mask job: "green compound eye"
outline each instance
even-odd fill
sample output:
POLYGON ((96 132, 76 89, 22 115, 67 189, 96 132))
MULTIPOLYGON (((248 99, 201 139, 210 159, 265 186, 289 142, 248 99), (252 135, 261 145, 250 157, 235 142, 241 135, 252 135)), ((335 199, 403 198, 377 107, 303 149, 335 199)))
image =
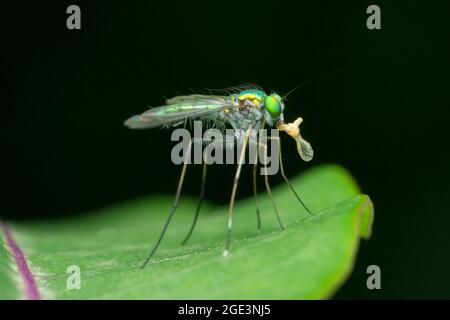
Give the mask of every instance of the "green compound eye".
POLYGON ((279 96, 274 94, 266 97, 265 102, 265 107, 269 114, 272 119, 278 119, 282 111, 281 100, 279 96))

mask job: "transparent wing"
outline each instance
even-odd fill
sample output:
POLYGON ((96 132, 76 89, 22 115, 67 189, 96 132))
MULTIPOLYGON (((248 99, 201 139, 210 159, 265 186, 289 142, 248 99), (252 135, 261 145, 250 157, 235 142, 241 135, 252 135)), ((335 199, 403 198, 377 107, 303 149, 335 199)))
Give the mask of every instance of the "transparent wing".
POLYGON ((167 100, 167 105, 150 109, 139 115, 134 115, 125 121, 125 125, 132 129, 141 129, 165 126, 169 126, 188 119, 196 119, 214 115, 227 108, 232 108, 233 106, 231 97, 227 96, 188 95, 190 96, 179 96, 167 100))
POLYGON ((183 103, 190 103, 194 101, 219 101, 225 99, 229 99, 229 96, 213 95, 191 94, 193 95, 187 95, 177 96, 166 100, 166 104, 169 105, 183 103))

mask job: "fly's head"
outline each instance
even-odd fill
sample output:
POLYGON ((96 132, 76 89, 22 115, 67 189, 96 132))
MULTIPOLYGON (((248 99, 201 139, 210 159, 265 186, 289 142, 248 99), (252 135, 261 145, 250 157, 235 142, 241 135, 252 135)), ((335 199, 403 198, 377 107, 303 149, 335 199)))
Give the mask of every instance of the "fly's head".
POLYGON ((265 98, 265 116, 266 122, 270 125, 275 125, 278 130, 286 132, 290 136, 296 141, 297 149, 300 156, 304 161, 310 161, 313 157, 314 153, 312 148, 308 142, 301 137, 300 130, 300 124, 302 123, 303 119, 299 117, 292 123, 285 123, 283 114, 284 108, 284 98, 275 93, 272 93, 265 98))
POLYGON ((284 109, 284 102, 282 98, 282 97, 275 93, 272 93, 265 98, 265 103, 266 119, 269 124, 275 123, 273 124, 283 123, 284 121, 283 113, 284 109))

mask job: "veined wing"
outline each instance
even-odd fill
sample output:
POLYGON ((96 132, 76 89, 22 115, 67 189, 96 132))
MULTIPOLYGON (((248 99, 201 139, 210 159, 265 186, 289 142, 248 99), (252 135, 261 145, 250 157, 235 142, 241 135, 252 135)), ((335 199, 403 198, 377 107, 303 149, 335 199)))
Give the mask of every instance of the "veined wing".
POLYGON ((174 97, 166 100, 166 104, 169 105, 189 102, 190 103, 194 101, 219 101, 225 99, 229 100, 229 96, 217 95, 210 95, 196 94, 193 94, 189 95, 183 95, 174 97))
POLYGON ((125 121, 125 125, 132 129, 141 129, 165 126, 169 126, 181 121, 188 119, 193 119, 200 118, 211 115, 227 108, 233 108, 232 97, 225 96, 189 95, 191 96, 180 96, 167 100, 167 105, 150 109, 139 115, 134 115, 125 121))

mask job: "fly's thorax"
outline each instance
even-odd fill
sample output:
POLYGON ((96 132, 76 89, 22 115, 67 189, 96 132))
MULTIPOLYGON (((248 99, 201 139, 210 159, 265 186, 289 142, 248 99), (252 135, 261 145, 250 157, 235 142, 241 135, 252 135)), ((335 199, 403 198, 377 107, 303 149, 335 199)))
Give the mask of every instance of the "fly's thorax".
POLYGON ((239 93, 238 97, 240 113, 250 118, 253 118, 259 120, 261 119, 263 115, 264 103, 267 96, 265 92, 260 90, 252 89, 254 90, 245 90, 239 93))
POLYGON ((227 109, 221 112, 220 117, 231 125, 234 129, 246 129, 251 126, 253 128, 260 128, 263 120, 270 126, 276 125, 278 123, 283 123, 284 119, 283 120, 284 103, 282 97, 275 93, 268 95, 263 90, 252 89, 245 90, 231 96, 232 103, 235 108, 227 109))
POLYGON ((265 92, 260 90, 252 89, 250 90, 245 90, 239 93, 238 96, 238 100, 241 106, 244 107, 249 107, 258 108, 262 107, 267 96, 265 92))
POLYGON ((227 122, 235 129, 246 129, 250 126, 253 128, 259 128, 263 118, 263 110, 256 108, 234 108, 227 111, 223 111, 220 116, 227 122))
POLYGON ((236 100, 239 104, 241 112, 254 113, 259 122, 264 117, 266 123, 271 126, 284 121, 283 113, 284 109, 284 103, 283 98, 274 92, 268 95, 262 90, 251 89, 249 90, 245 90, 236 95, 236 100))
POLYGON ((245 90, 231 96, 232 103, 235 108, 231 108, 221 111, 220 117, 226 121, 235 129, 246 129, 250 127, 255 128, 259 128, 263 117, 264 102, 266 95, 262 90, 245 90))

